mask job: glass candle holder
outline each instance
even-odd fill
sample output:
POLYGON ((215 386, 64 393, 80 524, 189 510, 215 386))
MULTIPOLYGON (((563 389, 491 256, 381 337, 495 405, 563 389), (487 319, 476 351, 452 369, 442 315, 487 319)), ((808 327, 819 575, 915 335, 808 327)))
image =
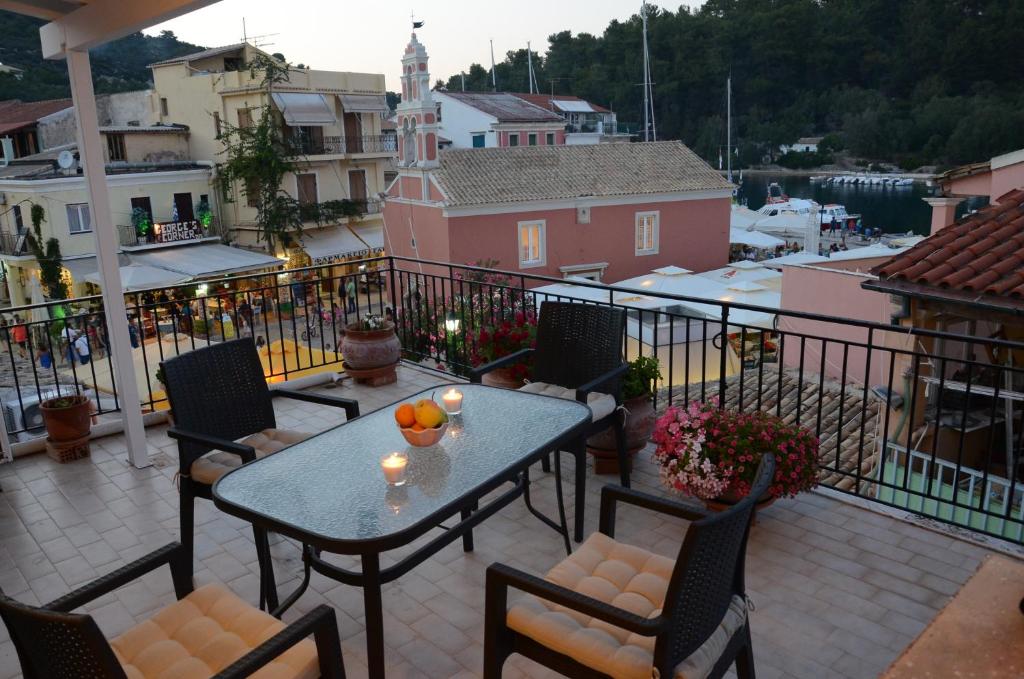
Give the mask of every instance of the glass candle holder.
POLYGON ((403 486, 406 482, 406 470, 408 462, 408 458, 404 453, 398 452, 393 452, 381 458, 381 466, 385 479, 390 486, 403 486))
POLYGON ((462 407, 463 395, 461 391, 453 387, 447 391, 442 396, 442 398, 446 412, 451 415, 457 415, 461 413, 462 407))

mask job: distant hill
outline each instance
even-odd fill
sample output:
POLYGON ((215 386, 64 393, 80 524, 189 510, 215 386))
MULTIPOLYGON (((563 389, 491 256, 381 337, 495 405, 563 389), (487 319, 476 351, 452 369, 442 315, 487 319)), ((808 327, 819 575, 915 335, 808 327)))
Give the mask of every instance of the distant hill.
MULTIPOLYGON (((44 21, 0 10, 0 63, 23 69, 25 73, 21 79, 8 74, 0 74, 0 101, 16 98, 27 102, 71 96, 65 60, 43 60, 40 49, 39 28, 44 21)), ((100 93, 120 92, 148 88, 150 83, 150 73, 147 64, 204 49, 204 47, 181 41, 170 31, 165 31, 156 37, 136 33, 91 51, 91 59, 96 91, 100 93)))

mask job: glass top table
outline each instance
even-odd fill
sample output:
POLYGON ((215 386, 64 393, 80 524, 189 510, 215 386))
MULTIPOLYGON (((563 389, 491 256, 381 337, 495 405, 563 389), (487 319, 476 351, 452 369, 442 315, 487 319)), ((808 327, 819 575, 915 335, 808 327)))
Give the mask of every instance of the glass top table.
MULTIPOLYGON (((395 423, 392 407, 385 407, 226 474, 213 488, 217 504, 231 513, 231 508, 272 521, 275 529, 331 552, 362 552, 364 547, 388 549, 411 541, 424 521, 427 529, 456 512, 461 498, 484 486, 500 484, 509 471, 517 469, 539 453, 545 453, 591 419, 590 409, 579 402, 478 385, 457 385, 464 395, 461 415, 451 416, 448 428, 439 444, 424 449, 408 445, 395 423), (406 485, 397 487, 386 484, 380 458, 395 450, 407 454, 406 485)), ((434 396, 440 404, 443 386, 402 399, 406 403, 434 396)))
MULTIPOLYGON (((559 466, 555 466, 560 526, 533 509, 529 499, 529 467, 550 453, 570 444, 582 451, 582 437, 591 420, 590 407, 575 401, 478 385, 458 384, 464 395, 461 414, 450 418, 450 425, 439 443, 430 447, 408 446, 394 419, 394 404, 345 423, 295 445, 226 473, 213 487, 213 501, 221 510, 252 522, 255 526, 292 537, 303 543, 304 579, 274 613, 279 615, 307 589, 312 570, 343 583, 362 587, 366 617, 367 657, 371 677, 384 677, 382 585, 399 577, 460 536, 466 551, 472 551, 472 528, 522 495, 529 509, 547 524, 560 530, 569 549, 569 537, 564 513, 559 466), (409 544, 455 516, 460 518, 397 562, 382 569, 379 553, 409 544), (388 486, 380 459, 397 450, 408 455, 405 486, 388 486), (322 560, 319 551, 360 555, 361 571, 348 570, 322 560)), ((433 396, 439 401, 448 384, 402 399, 406 403, 433 396)), ((273 587, 272 567, 261 571, 261 587, 273 587)))

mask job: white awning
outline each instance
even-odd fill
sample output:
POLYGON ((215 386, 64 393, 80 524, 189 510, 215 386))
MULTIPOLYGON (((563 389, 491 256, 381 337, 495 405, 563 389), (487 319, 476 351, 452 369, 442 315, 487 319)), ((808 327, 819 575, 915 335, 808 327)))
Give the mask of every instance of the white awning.
POLYGON ((134 262, 165 269, 193 277, 211 277, 225 274, 251 272, 280 266, 282 261, 272 256, 216 243, 205 243, 143 252, 133 253, 131 257, 134 262))
POLYGON ((367 252, 368 246, 346 226, 338 226, 311 232, 307 231, 303 235, 302 247, 315 265, 326 265, 345 257, 367 252))
MULTIPOLYGON (((132 264, 120 267, 120 275, 122 286, 125 292, 156 288, 165 288, 181 284, 191 280, 189 276, 165 269, 143 264, 132 264)), ((85 276, 85 280, 102 286, 102 279, 98 271, 85 276)))
MULTIPOLYGON (((69 271, 73 279, 77 282, 83 282, 91 274, 98 272, 98 260, 96 256, 91 256, 81 257, 70 259, 62 259, 61 266, 69 271)), ((119 254, 119 266, 125 266, 131 263, 126 254, 119 254)))
POLYGON ((355 226, 351 228, 359 238, 372 250, 379 250, 384 248, 384 244, 383 225, 377 225, 355 226))
POLYGON ((340 94, 339 98, 342 104, 344 111, 349 113, 360 112, 388 112, 388 108, 385 95, 340 94))
POLYGON ((551 102, 554 107, 563 112, 580 113, 588 113, 597 112, 589 102, 577 100, 559 100, 555 99, 551 102))
POLYGON ((316 93, 300 93, 286 92, 286 93, 272 93, 273 100, 283 115, 287 124, 291 126, 314 126, 337 125, 337 120, 329 103, 324 95, 316 93))
POLYGON ((730 227, 730 244, 740 244, 760 249, 771 249, 777 247, 787 245, 786 241, 774 237, 757 231, 749 231, 735 227, 730 227))

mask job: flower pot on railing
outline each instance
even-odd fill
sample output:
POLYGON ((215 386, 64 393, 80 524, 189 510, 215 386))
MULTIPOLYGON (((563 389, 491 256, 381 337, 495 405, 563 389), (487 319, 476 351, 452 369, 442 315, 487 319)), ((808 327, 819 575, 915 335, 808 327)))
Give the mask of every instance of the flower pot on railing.
POLYGON ((401 354, 401 344, 395 332, 395 324, 375 317, 365 317, 359 321, 348 325, 341 343, 341 351, 343 358, 343 367, 348 374, 358 381, 375 386, 397 382, 396 368, 401 354))

